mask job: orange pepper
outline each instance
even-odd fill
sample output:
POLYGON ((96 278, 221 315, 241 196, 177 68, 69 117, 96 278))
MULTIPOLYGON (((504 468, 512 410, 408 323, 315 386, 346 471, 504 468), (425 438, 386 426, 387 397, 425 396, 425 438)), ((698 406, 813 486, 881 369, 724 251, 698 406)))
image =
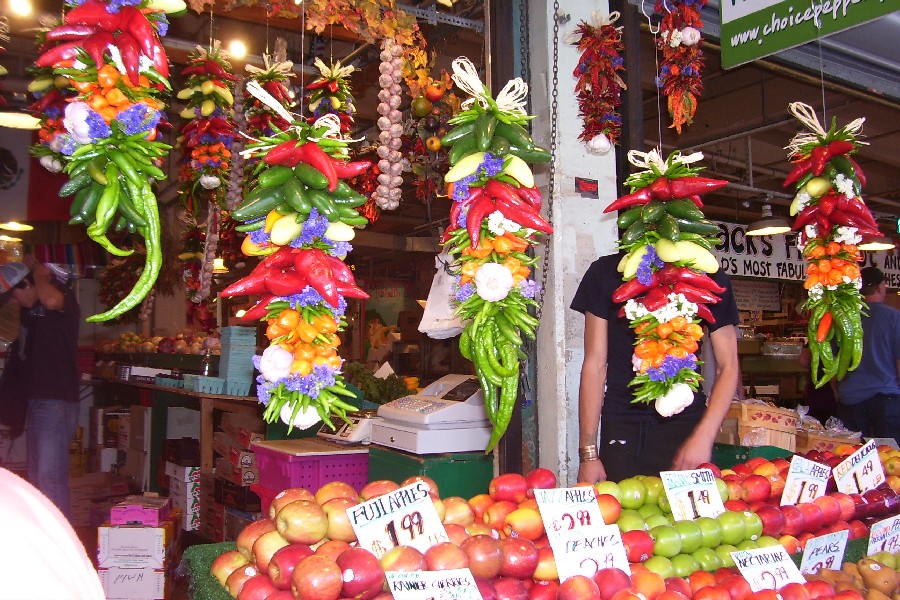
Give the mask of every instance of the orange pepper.
POLYGON ((117 118, 119 112, 116 108, 111 106, 108 106, 97 111, 103 118, 108 124, 117 118))
POLYGON ((335 355, 327 358, 327 364, 334 369, 340 369, 342 365, 342 360, 339 355, 335 355))
POLYGON ((660 340, 657 344, 657 350, 660 355, 664 355, 668 353, 674 346, 674 344, 666 340, 660 340))
POLYGON ((70 84, 73 88, 82 93, 87 93, 92 91, 95 89, 95 85, 91 82, 79 81, 74 80, 70 80, 70 84))
POLYGON ((528 277, 526 276, 518 273, 514 273, 513 276, 513 286, 517 286, 518 285, 528 277))
POLYGON ((634 354, 641 358, 648 358, 656 353, 656 341, 648 339, 642 341, 638 343, 634 350, 634 354))
POLYGON ((97 80, 100 86, 104 88, 107 88, 115 86, 120 77, 119 71, 113 66, 109 64, 104 64, 101 68, 97 70, 97 80))
POLYGON ((669 355, 673 356, 680 359, 685 358, 689 353, 685 348, 680 346, 676 346, 669 351, 669 355))
POLYGON ((818 267, 816 263, 810 263, 808 267, 807 268, 807 273, 810 274, 814 274, 818 273, 818 267))
POLYGON ((332 316, 327 314, 320 314, 313 318, 312 323, 319 330, 326 333, 335 333, 338 328, 338 324, 332 316))
POLYGON ((301 316, 298 311, 291 309, 285 309, 277 316, 276 322, 279 326, 286 330, 290 331, 295 329, 299 323, 301 316))
POLYGON ((642 335, 651 330, 654 326, 651 321, 646 321, 640 324, 639 324, 635 331, 638 335, 642 335))
POLYGON ((827 279, 829 285, 835 285, 839 284, 843 282, 843 275, 840 269, 834 269, 828 273, 827 279))
POLYGON ((102 109, 109 106, 109 103, 103 95, 98 93, 96 93, 87 98, 87 104, 94 110, 98 112, 102 109))
POLYGON ((857 265, 849 264, 844 267, 841 271, 843 275, 852 279, 858 278, 860 275, 860 271, 857 265))
POLYGON ((682 316, 678 316, 673 318, 669 323, 675 331, 684 331, 688 324, 689 324, 686 318, 682 316))
POLYGON ((847 244, 843 246, 843 250, 852 255, 856 255, 858 253, 858 249, 856 245, 847 244))
POLYGON ((832 269, 841 269, 849 263, 845 260, 837 258, 831 259, 831 265, 832 269))
POLYGON ((806 280, 803 285, 804 289, 808 290, 819 283, 819 278, 815 275, 811 275, 806 280))
POLYGON ((300 342, 296 344, 293 352, 295 360, 312 360, 316 355, 314 347, 310 344, 304 342, 300 342))
POLYGON ((693 353, 697 351, 699 347, 698 343, 694 340, 689 338, 682 342, 681 347, 685 349, 689 353, 693 353))
POLYGON ((312 371, 312 362, 308 360, 294 360, 291 366, 291 371, 300 375, 303 376, 309 375, 312 371))
POLYGON ((810 250, 808 254, 811 258, 817 259, 823 257, 826 253, 825 249, 821 246, 817 246, 810 250))
POLYGON ((484 247, 483 245, 480 245, 479 248, 475 249, 470 246, 464 249, 462 253, 467 256, 471 256, 479 259, 484 258, 490 255, 492 251, 492 249, 484 247))
POLYGON ((836 255, 841 249, 841 244, 834 242, 828 242, 826 249, 826 253, 831 256, 836 255))
POLYGON ((665 358, 665 354, 661 354, 656 356, 651 360, 651 366, 655 368, 659 368, 662 364, 665 358))
POLYGON ((111 88, 106 92, 105 96, 107 101, 110 105, 118 107, 122 105, 130 102, 123 92, 117 88, 111 88))
POLYGON ((265 333, 268 339, 272 340, 287 334, 291 331, 285 329, 276 323, 271 323, 267 328, 265 333))
POLYGON ((315 339, 319 332, 313 325, 301 319, 298 324, 295 330, 299 338, 305 342, 310 343, 315 339))
POLYGON ((505 235, 497 237, 494 241, 494 249, 497 253, 505 255, 512 251, 512 242, 505 235))
POLYGON ((685 335, 692 337, 694 339, 699 339, 703 336, 703 332, 702 328, 699 324, 695 323, 691 323, 686 326, 684 331, 685 335))
POLYGON ((672 324, 668 323, 660 323, 656 328, 656 332, 658 336, 662 339, 667 339, 674 331, 672 324))
POLYGON ((461 269, 461 275, 474 278, 479 266, 475 261, 467 261, 462 264, 461 269))
POLYGON ((829 272, 831 269, 831 264, 830 260, 820 260, 818 263, 818 268, 819 272, 824 274, 829 272))

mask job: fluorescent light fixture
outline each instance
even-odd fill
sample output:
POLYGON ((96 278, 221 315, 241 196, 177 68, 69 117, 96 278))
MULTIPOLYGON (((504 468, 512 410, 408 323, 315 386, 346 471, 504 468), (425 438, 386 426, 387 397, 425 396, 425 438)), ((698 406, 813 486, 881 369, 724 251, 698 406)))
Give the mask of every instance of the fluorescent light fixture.
POLYGON ((0 223, 0 230, 13 231, 19 232, 30 231, 34 230, 33 226, 27 224, 21 223, 14 221, 10 221, 5 223, 0 223))
POLYGON ((757 236, 774 235, 783 234, 791 231, 791 226, 788 220, 783 217, 774 217, 772 212, 771 205, 765 203, 762 207, 762 212, 761 219, 755 221, 749 225, 747 230, 746 235, 757 236))
POLYGON ((865 251, 883 251, 890 250, 896 247, 896 245, 890 238, 882 236, 874 237, 866 238, 858 245, 858 249, 865 251))
POLYGON ((0 127, 5 127, 17 129, 32 130, 36 130, 40 128, 40 120, 25 112, 9 110, 0 111, 0 127))

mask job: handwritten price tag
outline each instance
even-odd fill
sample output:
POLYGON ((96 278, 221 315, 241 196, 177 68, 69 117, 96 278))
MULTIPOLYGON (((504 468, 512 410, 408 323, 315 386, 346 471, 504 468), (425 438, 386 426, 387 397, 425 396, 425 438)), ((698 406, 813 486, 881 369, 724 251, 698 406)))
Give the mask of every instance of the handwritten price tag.
POLYGON ((379 558, 393 547, 401 545, 411 546, 424 553, 430 546, 450 540, 447 535, 430 497, 427 484, 419 481, 374 499, 349 508, 346 511, 360 546, 367 549, 379 558))
POLYGON ((804 583, 805 579, 782 545, 732 552, 730 553, 738 569, 750 585, 751 589, 755 592, 767 589, 777 590, 790 583, 804 583))
POLYGON ((849 532, 845 530, 821 536, 812 538, 807 541, 801 561, 800 570, 802 574, 814 574, 823 569, 841 570, 844 554, 849 532))
POLYGON ((595 490, 589 486, 547 490, 535 489, 534 492, 554 556, 561 581, 578 574, 590 577, 600 569, 610 567, 617 567, 630 574, 630 570, 618 526, 604 524, 596 499, 595 490))
POLYGON ((666 471, 659 473, 671 507, 674 520, 692 520, 701 517, 715 517, 726 511, 717 488, 712 470, 707 469, 680 471, 666 471))
POLYGON ((878 486, 886 480, 875 442, 871 439, 862 447, 836 466, 834 470, 834 477, 838 490, 845 493, 862 493, 878 486))
POLYGON ((395 600, 483 600, 470 569, 454 569, 442 571, 426 571, 408 572, 386 571, 385 575, 388 583, 388 588, 395 600))
POLYGON ((816 498, 825 494, 826 485, 831 474, 831 467, 796 455, 792 458, 781 501, 781 505, 795 505, 801 502, 809 502, 816 498))
POLYGON ((882 551, 893 552, 900 552, 900 516, 895 516, 875 523, 871 526, 868 546, 867 555, 871 555, 882 551))

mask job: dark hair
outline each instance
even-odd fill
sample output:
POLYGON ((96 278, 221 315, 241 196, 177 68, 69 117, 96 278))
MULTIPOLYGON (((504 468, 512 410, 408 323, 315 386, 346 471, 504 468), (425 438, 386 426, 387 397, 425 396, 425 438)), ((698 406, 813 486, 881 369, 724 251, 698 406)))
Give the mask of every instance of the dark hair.
POLYGON ((866 267, 861 270, 862 286, 860 292, 864 297, 876 293, 879 285, 885 281, 884 273, 876 267, 866 267))

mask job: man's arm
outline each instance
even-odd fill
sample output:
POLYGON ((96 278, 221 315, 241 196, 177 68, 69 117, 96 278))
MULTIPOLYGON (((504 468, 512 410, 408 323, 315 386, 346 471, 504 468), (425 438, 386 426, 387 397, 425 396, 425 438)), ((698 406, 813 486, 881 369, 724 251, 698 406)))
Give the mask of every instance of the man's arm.
POLYGON ((729 409, 736 390, 739 370, 739 364, 737 352, 737 341, 734 326, 725 326, 711 333, 709 337, 716 361, 716 379, 710 392, 707 407, 702 418, 689 438, 684 442, 673 460, 673 470, 693 469, 701 463, 710 461, 712 446, 719 431, 722 422, 729 409))
MULTIPOLYGON (((608 321, 585 311, 584 346, 584 359, 581 372, 579 391, 579 447, 598 444, 599 424, 606 383, 608 342, 607 335, 608 321)), ((607 479, 603 463, 599 460, 580 462, 577 481, 593 483, 607 479)))
POLYGON ((62 310, 64 307, 64 295, 54 284, 52 280, 53 276, 49 269, 43 264, 38 261, 33 256, 29 255, 24 257, 23 261, 31 270, 34 280, 39 302, 48 310, 62 310))

